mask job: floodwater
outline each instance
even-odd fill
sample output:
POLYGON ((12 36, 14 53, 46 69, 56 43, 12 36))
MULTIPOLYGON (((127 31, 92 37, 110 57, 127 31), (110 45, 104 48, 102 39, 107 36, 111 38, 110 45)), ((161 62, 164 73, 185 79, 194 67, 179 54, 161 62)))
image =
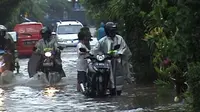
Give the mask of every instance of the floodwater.
POLYGON ((153 86, 137 86, 133 84, 125 84, 124 90, 121 96, 114 97, 100 98, 87 98, 78 92, 76 90, 76 61, 77 57, 76 56, 76 52, 75 48, 68 48, 63 51, 62 56, 63 64, 67 77, 56 87, 46 87, 36 81, 28 79, 27 69, 27 65, 28 59, 21 59, 20 62, 21 67, 20 70, 22 74, 17 77, 19 82, 4 88, 0 88, 0 111, 3 112, 46 112, 110 112, 114 111, 118 112, 122 111, 133 112, 152 112, 156 111, 161 112, 173 112, 177 112, 177 107, 180 111, 179 106, 182 104, 172 104, 173 100, 172 92, 170 90, 168 95, 164 97, 159 97, 157 93, 157 89, 153 86))
POLYGON ((0 112, 183 112, 180 107, 183 104, 177 103, 173 103, 173 95, 174 93, 170 90, 166 90, 164 97, 158 95, 158 91, 153 85, 145 86, 140 86, 133 84, 125 84, 123 92, 121 96, 102 98, 88 98, 76 91, 76 61, 77 57, 75 48, 66 48, 62 53, 63 67, 67 76, 62 81, 58 86, 54 87, 46 87, 42 84, 41 84, 36 80, 28 78, 27 69, 27 65, 28 59, 20 59, 20 63, 21 67, 20 69, 20 73, 17 77, 17 81, 9 86, 0 88, 0 112))

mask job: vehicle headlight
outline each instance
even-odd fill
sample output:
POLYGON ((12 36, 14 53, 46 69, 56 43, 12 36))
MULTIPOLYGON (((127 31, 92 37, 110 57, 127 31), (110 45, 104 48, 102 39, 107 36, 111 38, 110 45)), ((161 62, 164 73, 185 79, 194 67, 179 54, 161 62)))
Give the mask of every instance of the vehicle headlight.
POLYGON ((50 52, 46 52, 45 55, 47 57, 51 57, 52 55, 52 53, 50 52))
POLYGON ((75 43, 78 43, 80 41, 78 40, 74 40, 75 43))
POLYGON ((96 57, 98 61, 103 61, 105 59, 105 55, 97 55, 97 57, 96 57))
POLYGON ((63 42, 63 39, 58 39, 58 42, 63 42))

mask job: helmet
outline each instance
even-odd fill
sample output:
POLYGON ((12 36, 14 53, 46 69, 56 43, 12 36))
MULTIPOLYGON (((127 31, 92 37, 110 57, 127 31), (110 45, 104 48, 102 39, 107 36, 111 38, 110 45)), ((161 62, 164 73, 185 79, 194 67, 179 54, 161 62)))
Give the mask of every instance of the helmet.
POLYGON ((91 38, 92 36, 90 30, 86 25, 84 28, 83 26, 80 30, 80 32, 86 33, 85 34, 85 38, 86 40, 90 40, 91 42, 91 38))
POLYGON ((108 37, 114 38, 116 35, 117 27, 115 23, 111 22, 107 22, 104 27, 105 28, 105 32, 108 37))
POLYGON ((52 33, 50 28, 48 27, 43 27, 40 31, 41 34, 51 34, 52 33))
POLYGON ((81 30, 78 34, 78 40, 84 40, 86 36, 84 32, 82 31, 81 30))
POLYGON ((7 29, 4 25, 0 25, 0 36, 3 37, 6 35, 7 29))
POLYGON ((40 34, 41 34, 43 39, 47 39, 50 38, 50 37, 52 33, 50 28, 48 27, 44 27, 40 30, 40 34))

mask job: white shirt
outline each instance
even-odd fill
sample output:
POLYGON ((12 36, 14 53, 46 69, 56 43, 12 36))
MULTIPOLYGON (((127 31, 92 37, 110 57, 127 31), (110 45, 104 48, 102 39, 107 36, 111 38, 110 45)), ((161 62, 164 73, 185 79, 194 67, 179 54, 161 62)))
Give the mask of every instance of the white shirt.
POLYGON ((87 59, 83 59, 88 55, 84 54, 81 54, 84 52, 79 51, 79 48, 84 48, 88 51, 89 51, 85 45, 80 42, 77 44, 77 52, 78 56, 77 63, 77 71, 85 71, 86 73, 88 66, 87 59))

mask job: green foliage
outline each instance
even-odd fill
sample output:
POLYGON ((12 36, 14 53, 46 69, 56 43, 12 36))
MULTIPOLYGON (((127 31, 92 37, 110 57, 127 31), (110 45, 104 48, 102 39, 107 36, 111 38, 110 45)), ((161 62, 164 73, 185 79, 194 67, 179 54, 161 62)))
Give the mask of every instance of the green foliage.
POLYGON ((4 26, 6 22, 11 20, 11 19, 13 13, 17 8, 19 4, 23 1, 26 1, 24 0, 1 0, 0 3, 0 14, 2 15, 1 18, 0 24, 4 24, 4 26))
POLYGON ((38 21, 43 22, 44 18, 45 15, 48 14, 55 17, 62 18, 63 16, 63 12, 65 11, 69 11, 71 6, 70 6, 69 2, 66 2, 66 0, 28 0, 1 0, 0 3, 0 14, 3 15, 5 15, 1 17, 0 25, 1 24, 7 25, 8 29, 13 29, 14 25, 21 22, 20 14, 24 16, 27 12, 28 15, 28 18, 34 18, 38 21))
MULTIPOLYGON (((172 77, 178 80, 184 79, 185 75, 188 71, 188 64, 195 62, 200 62, 200 21, 200 10, 199 6, 200 4, 199 0, 152 0, 148 2, 145 0, 109 0, 105 1, 99 0, 85 0, 85 5, 89 13, 93 15, 94 18, 98 20, 98 22, 103 20, 110 21, 114 21, 119 23, 120 29, 124 29, 123 33, 128 44, 133 54, 132 61, 134 69, 136 73, 136 81, 143 82, 150 77, 155 77, 154 69, 158 76, 158 80, 155 81, 156 84, 162 87, 163 86, 172 85, 171 77, 172 77), (152 69, 149 72, 147 68, 152 69), (144 37, 146 41, 143 40, 144 37), (148 44, 148 47, 145 46, 148 44)), ((196 88, 191 91, 193 97, 197 100, 199 99, 195 90, 200 90, 195 86, 199 79, 197 76, 200 76, 198 73, 198 69, 193 67, 194 68, 189 68, 189 72, 188 77, 189 81, 189 85, 196 88), (189 75, 193 74, 196 74, 195 77, 189 75)), ((195 108, 199 106, 200 102, 194 101, 197 104, 193 107, 195 108)))
POLYGON ((199 72, 200 68, 200 63, 196 63, 198 64, 191 64, 189 67, 187 76, 188 82, 189 86, 190 84, 190 89, 189 91, 191 92, 191 96, 193 100, 192 104, 193 108, 193 111, 196 112, 200 110, 199 103, 200 105, 200 93, 199 95, 200 87, 200 70, 199 72))
POLYGON ((187 91, 184 95, 185 99, 185 103, 184 108, 185 108, 187 112, 194 112, 193 106, 193 102, 192 93, 189 91, 187 91))
MULTIPOLYGON (((63 17, 63 13, 64 11, 68 11, 69 13, 71 6, 70 7, 71 4, 65 0, 47 0, 47 2, 46 2, 47 8, 44 10, 47 12, 52 16, 54 17, 61 18, 63 17)), ((46 0, 43 0, 45 1, 46 1, 46 0)), ((41 4, 42 6, 42 3, 41 4)))
MULTIPOLYGON (((192 3, 193 5, 188 5, 188 1, 185 2, 180 2, 174 6, 166 5, 158 5, 161 6, 165 6, 164 8, 162 7, 159 8, 155 7, 156 11, 150 13, 154 13, 152 17, 153 17, 152 21, 158 23, 153 27, 161 27, 162 30, 150 30, 150 32, 146 34, 147 39, 148 37, 150 48, 153 44, 153 62, 157 72, 159 75, 159 80, 155 82, 157 83, 155 84, 160 84, 157 82, 161 80, 168 83, 170 81, 170 77, 174 77, 178 80, 180 80, 186 76, 184 75, 188 72, 187 77, 189 85, 190 86, 192 87, 191 95, 193 99, 193 102, 192 102, 194 110, 195 111, 199 110, 198 105, 200 104, 199 100, 199 96, 197 96, 197 94, 200 89, 196 87, 199 79, 197 76, 199 75, 198 72, 198 66, 200 65, 189 67, 189 71, 187 65, 192 62, 199 62, 200 57, 199 52, 199 46, 200 48, 199 41, 199 31, 197 30, 200 24, 197 22, 199 18, 200 17, 196 14, 199 13, 199 9, 195 9, 195 11, 193 8, 194 4, 192 3), (163 66, 162 62, 168 58, 172 64, 170 64, 163 66), (195 77, 193 77, 194 75, 195 73, 195 77), (154 33, 151 32, 154 31, 154 33)), ((156 4, 160 4, 157 1, 156 4)), ((150 27, 151 25, 148 24, 150 27)))
POLYGON ((159 79, 155 81, 155 85, 156 84, 158 88, 162 88, 166 89, 167 87, 167 89, 171 88, 171 82, 169 81, 164 81, 159 79))
POLYGON ((153 68, 152 63, 150 59, 150 51, 147 45, 147 42, 143 40, 145 30, 146 30, 144 23, 148 21, 148 14, 151 10, 152 9, 151 4, 153 2, 146 2, 146 0, 133 0, 135 1, 127 0, 97 0, 84 0, 84 4, 87 9, 89 14, 93 16, 97 21, 98 24, 102 21, 113 21, 118 23, 119 29, 123 29, 125 30, 120 30, 119 32, 125 39, 131 50, 133 55, 132 57, 132 61, 134 69, 136 74, 135 76, 138 83, 151 83, 155 80, 156 76, 156 74, 153 68))

